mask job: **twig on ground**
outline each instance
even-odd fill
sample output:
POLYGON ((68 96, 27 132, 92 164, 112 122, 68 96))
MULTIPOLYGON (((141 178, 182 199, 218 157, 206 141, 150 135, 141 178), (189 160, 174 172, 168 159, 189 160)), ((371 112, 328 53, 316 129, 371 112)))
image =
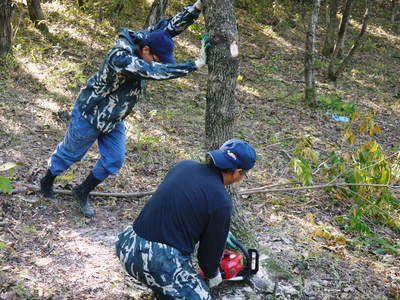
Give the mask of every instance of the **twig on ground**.
POLYGON ((18 238, 15 234, 10 228, 6 227, 7 232, 8 232, 12 235, 15 240, 18 240, 18 238))
POLYGON ((278 284, 278 281, 275 281, 273 292, 273 299, 276 300, 276 296, 278 284))
POLYGON ((318 165, 318 166, 314 172, 312 174, 314 177, 320 170, 321 166, 322 166, 329 160, 326 160, 324 161, 318 165))
MULTIPOLYGON (((262 190, 271 188, 276 187, 292 185, 299 185, 303 183, 299 182, 287 182, 289 183, 284 183, 269 185, 259 187, 251 189, 252 190, 262 190)), ((238 192, 241 193, 241 191, 238 192)), ((243 190, 246 191, 248 190, 243 190)))
MULTIPOLYGON (((145 192, 123 193, 118 193, 96 192, 91 192, 90 195, 93 196, 116 197, 119 198, 130 198, 141 197, 151 195, 155 192, 153 191, 147 191, 149 192, 145 192)), ((29 191, 33 191, 37 192, 40 191, 40 188, 36 186, 32 185, 24 184, 28 188, 17 189, 13 190, 13 194, 19 193, 23 193, 29 191)), ((69 190, 55 189, 54 192, 58 194, 61 194, 72 195, 71 191, 69 190)))
POLYGON ((400 186, 393 186, 382 184, 371 184, 349 183, 337 183, 335 184, 327 184, 308 186, 290 188, 266 189, 251 189, 239 192, 241 193, 239 194, 243 194, 266 193, 276 192, 291 191, 310 190, 322 189, 332 187, 358 186, 366 186, 375 187, 388 188, 395 189, 400 188, 400 186))
POLYGON ((282 149, 279 151, 283 153, 290 159, 288 160, 292 160, 292 157, 291 156, 286 150, 282 149))

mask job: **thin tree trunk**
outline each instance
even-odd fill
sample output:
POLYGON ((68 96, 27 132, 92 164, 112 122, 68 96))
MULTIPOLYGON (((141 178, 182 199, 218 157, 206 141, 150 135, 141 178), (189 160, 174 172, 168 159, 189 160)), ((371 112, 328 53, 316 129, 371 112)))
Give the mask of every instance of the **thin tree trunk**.
POLYGON ((168 0, 154 0, 154 1, 150 10, 150 12, 147 17, 145 23, 145 28, 147 28, 157 23, 164 15, 168 4, 168 0))
POLYGON ((349 18, 351 11, 353 0, 346 0, 346 2, 343 13, 339 29, 338 36, 333 52, 331 56, 330 63, 328 67, 328 77, 329 79, 334 81, 336 80, 334 75, 335 73, 334 67, 335 67, 336 60, 338 56, 341 45, 344 43, 345 34, 349 18))
POLYGON ((337 16, 338 8, 338 0, 330 0, 328 5, 329 17, 328 25, 323 48, 321 52, 325 56, 330 56, 332 53, 334 48, 336 33, 339 24, 337 16))
POLYGON ((391 3, 391 21, 393 25, 394 23, 396 18, 397 10, 397 0, 392 0, 391 3))
POLYGON ((11 14, 11 0, 0 0, 0 55, 8 53, 11 51, 11 20, 10 22, 11 14))
POLYGON ((315 45, 315 39, 319 13, 320 4, 320 0, 315 0, 307 34, 306 44, 305 59, 305 81, 306 85, 305 92, 305 101, 309 104, 317 105, 316 95, 315 74, 315 51, 316 53, 315 45))
MULTIPOLYGON (((207 86, 205 123, 206 148, 209 150, 214 149, 218 149, 222 143, 233 137, 235 116, 235 93, 239 62, 238 37, 233 1, 229 0, 203 0, 205 23, 210 37, 211 45, 208 61, 208 68, 209 74, 207 86)), ((239 239, 244 243, 252 246, 256 244, 255 238, 248 221, 244 216, 239 196, 235 187, 230 187, 229 190, 234 203, 234 210, 232 218, 232 230, 239 239)))
POLYGON ((392 30, 396 32, 398 32, 398 23, 396 19, 397 17, 397 11, 398 9, 397 0, 392 0, 391 3, 391 11, 392 9, 391 16, 392 30))
POLYGON ((353 45, 346 56, 342 62, 339 66, 334 75, 335 80, 340 76, 344 69, 348 64, 356 49, 359 47, 367 29, 370 12, 373 0, 366 0, 366 8, 363 19, 363 23, 362 28, 353 45))
POLYGON ((342 57, 345 50, 345 44, 347 32, 348 24, 348 22, 345 23, 345 28, 343 34, 343 38, 342 38, 340 43, 339 46, 337 57, 341 58, 342 57))
POLYGON ((37 28, 44 31, 48 31, 47 25, 45 23, 45 19, 43 11, 41 7, 40 0, 27 0, 27 4, 28 8, 29 16, 31 20, 35 25, 37 28))

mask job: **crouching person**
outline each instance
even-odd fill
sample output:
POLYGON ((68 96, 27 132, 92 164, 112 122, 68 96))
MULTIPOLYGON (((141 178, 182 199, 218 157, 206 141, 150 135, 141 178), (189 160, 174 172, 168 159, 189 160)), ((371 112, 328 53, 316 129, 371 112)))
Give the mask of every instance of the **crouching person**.
POLYGON ((207 164, 188 160, 181 161, 170 170, 163 181, 143 209, 133 224, 124 229, 119 235, 116 244, 116 253, 126 271, 132 276, 145 284, 154 291, 157 299, 178 299, 201 300, 212 299, 208 289, 221 283, 222 279, 218 269, 229 231, 232 209, 232 200, 224 187, 242 180, 246 172, 254 166, 256 158, 255 150, 250 144, 238 139, 231 139, 224 143, 221 148, 208 153, 209 160, 207 164), (196 243, 200 243, 197 254, 199 265, 207 279, 202 281, 191 261, 190 256, 194 251, 196 243))

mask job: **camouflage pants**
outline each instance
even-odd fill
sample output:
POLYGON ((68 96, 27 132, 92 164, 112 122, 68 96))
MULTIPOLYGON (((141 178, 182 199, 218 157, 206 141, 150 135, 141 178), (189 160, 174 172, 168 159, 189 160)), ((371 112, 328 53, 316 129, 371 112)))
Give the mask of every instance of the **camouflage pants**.
POLYGON ((157 295, 165 295, 160 299, 176 299, 199 300, 213 300, 206 284, 199 276, 194 268, 189 256, 186 256, 176 249, 167 245, 160 243, 148 241, 140 237, 133 231, 132 226, 127 226, 118 236, 116 244, 116 253, 126 271, 132 276, 138 280, 144 283, 154 291, 157 295))

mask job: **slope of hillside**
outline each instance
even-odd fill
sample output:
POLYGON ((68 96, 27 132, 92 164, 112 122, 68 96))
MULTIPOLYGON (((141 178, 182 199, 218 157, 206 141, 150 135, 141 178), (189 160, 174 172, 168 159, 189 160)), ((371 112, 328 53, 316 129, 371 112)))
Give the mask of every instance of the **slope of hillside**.
MULTIPOLYGON (((23 189, 25 184, 36 185, 46 169, 47 159, 63 136, 75 97, 89 76, 94 72, 113 43, 119 26, 141 29, 147 9, 145 3, 132 10, 133 16, 123 12, 118 18, 80 11, 67 1, 48 1, 42 5, 49 20, 49 34, 42 34, 30 24, 23 4, 15 8, 14 15, 17 28, 13 51, 15 59, 4 57, 0 66, 0 165, 5 162, 22 162, 12 181, 15 189, 23 189)), ((376 254, 355 235, 341 226, 335 217, 348 214, 351 204, 339 200, 333 192, 306 190, 297 192, 259 193, 243 197, 245 212, 257 234, 262 263, 259 276, 266 282, 265 288, 259 289, 250 284, 224 284, 214 292, 218 299, 400 299, 400 252, 376 254), (329 239, 320 234, 321 230, 330 232, 329 239)), ((0 194, 0 299, 149 299, 149 290, 125 274, 114 255, 113 242, 117 232, 133 220, 145 202, 145 198, 96 197, 94 203, 97 214, 91 221, 82 217, 74 200, 69 195, 61 195, 60 205, 51 204, 32 191, 10 195, 0 194)), ((241 190, 296 181, 289 165, 291 154, 300 137, 309 135, 322 158, 335 149, 347 149, 341 139, 346 124, 334 120, 325 108, 311 108, 303 102, 303 61, 304 35, 300 18, 293 7, 282 7, 280 22, 262 23, 243 9, 238 9, 237 15, 240 37, 241 59, 237 90, 237 119, 235 136, 246 139, 255 146, 258 154, 257 164, 249 179, 239 185, 241 190)), ((169 168, 181 159, 201 159, 204 152, 204 119, 207 73, 205 69, 184 78, 163 82, 148 82, 146 94, 127 121, 127 154, 125 163, 118 176, 109 179, 99 187, 98 191, 127 193, 153 191, 169 168)), ((335 86, 323 76, 329 61, 319 56, 317 62, 318 94, 326 99, 337 97, 346 101, 354 101, 360 114, 371 113, 382 131, 376 138, 388 156, 400 150, 400 107, 399 103, 400 37, 390 30, 385 8, 375 7, 371 26, 362 48, 356 54, 350 66, 335 86)), ((57 188, 67 189, 83 180, 99 157, 95 145, 83 160, 56 181, 57 188)), ((204 25, 199 25, 177 37, 176 57, 179 62, 199 55, 200 42, 199 36, 204 25)), ((380 233, 399 249, 400 241, 397 233, 373 224, 380 233)), ((356 35, 360 26, 356 17, 350 26, 349 37, 356 35)), ((179 3, 172 1, 169 13, 176 11, 179 3)), ((322 27, 317 40, 323 41, 322 27)), ((360 134, 357 138, 362 142, 366 138, 360 134)))

